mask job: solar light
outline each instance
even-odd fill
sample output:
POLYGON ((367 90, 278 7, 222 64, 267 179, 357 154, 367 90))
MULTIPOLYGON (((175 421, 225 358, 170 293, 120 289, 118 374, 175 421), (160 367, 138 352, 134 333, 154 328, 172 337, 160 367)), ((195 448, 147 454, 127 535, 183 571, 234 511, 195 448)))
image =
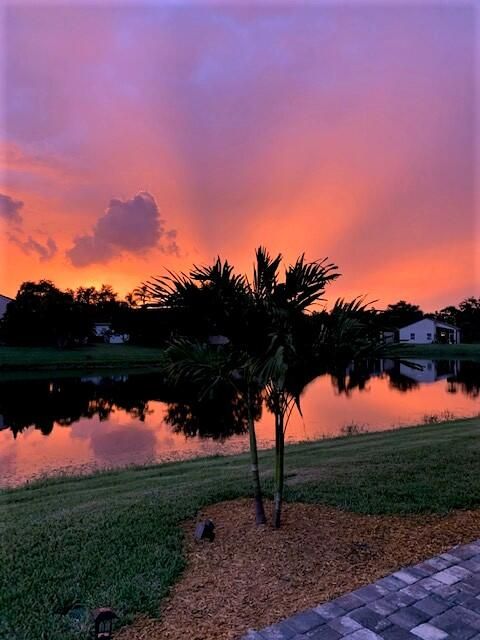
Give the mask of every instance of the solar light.
POLYGON ((95 627, 95 634, 94 636, 95 640, 110 640, 112 636, 113 620, 118 617, 111 608, 102 607, 94 610, 92 613, 95 627))
POLYGON ((195 532, 195 538, 197 542, 206 539, 213 543, 215 535, 214 530, 215 526, 212 520, 208 519, 204 521, 200 522, 196 525, 195 532))

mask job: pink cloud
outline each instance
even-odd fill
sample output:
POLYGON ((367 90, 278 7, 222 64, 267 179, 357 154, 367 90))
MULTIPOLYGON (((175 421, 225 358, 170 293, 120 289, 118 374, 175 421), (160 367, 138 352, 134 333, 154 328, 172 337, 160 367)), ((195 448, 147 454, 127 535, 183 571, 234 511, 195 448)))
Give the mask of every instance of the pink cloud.
POLYGON ((147 192, 141 192, 129 200, 112 199, 103 216, 99 218, 90 234, 76 237, 72 248, 67 251, 67 255, 74 266, 81 267, 94 263, 104 263, 124 253, 141 254, 155 247, 160 247, 165 253, 175 253, 179 250, 176 241, 176 232, 172 230, 165 230, 165 222, 161 217, 157 204, 153 196, 147 192))
POLYGON ((18 246, 19 246, 22 251, 28 255, 33 253, 39 256, 40 261, 44 262, 52 259, 57 252, 58 248, 56 242, 50 237, 48 237, 44 245, 30 236, 26 240, 22 240, 18 235, 9 234, 9 239, 18 246))
POLYGON ((24 204, 22 201, 13 199, 13 198, 7 195, 0 193, 0 217, 7 221, 8 223, 21 224, 22 218, 20 211, 23 208, 24 204))

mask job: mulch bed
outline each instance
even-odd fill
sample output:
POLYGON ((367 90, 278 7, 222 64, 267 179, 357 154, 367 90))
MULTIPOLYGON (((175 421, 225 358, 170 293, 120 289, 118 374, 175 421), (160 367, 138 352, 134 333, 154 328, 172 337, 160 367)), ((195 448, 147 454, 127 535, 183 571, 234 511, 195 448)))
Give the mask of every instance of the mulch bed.
MULTIPOLYGON (((172 590, 170 597, 163 602, 160 619, 139 618, 137 622, 116 634, 116 640, 234 640, 251 628, 261 628, 289 616, 300 610, 314 606, 376 580, 402 566, 412 564, 444 551, 456 544, 467 542, 480 537, 480 510, 453 512, 445 516, 370 516, 354 514, 330 507, 301 504, 285 504, 282 529, 276 531, 269 526, 255 527, 253 520, 253 504, 247 500, 236 500, 211 506, 199 514, 199 518, 210 517, 215 523, 216 541, 198 544, 193 541, 194 522, 185 523, 187 567, 182 577, 172 590)), ((267 504, 269 517, 272 506, 267 504)))

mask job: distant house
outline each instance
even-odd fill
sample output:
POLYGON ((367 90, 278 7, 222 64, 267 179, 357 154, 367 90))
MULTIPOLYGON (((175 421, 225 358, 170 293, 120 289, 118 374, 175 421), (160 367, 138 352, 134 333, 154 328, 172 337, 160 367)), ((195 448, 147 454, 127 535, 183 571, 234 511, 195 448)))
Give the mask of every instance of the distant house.
POLYGON ((0 319, 5 315, 7 306, 12 300, 12 299, 6 296, 0 294, 0 319))
POLYGON ((102 323, 100 322, 96 322, 93 327, 94 335, 97 337, 105 337, 105 335, 111 332, 111 323, 107 322, 102 323))
POLYGON ((105 343, 112 344, 123 344, 128 343, 130 339, 130 335, 126 333, 117 333, 112 330, 111 323, 107 322, 96 322, 93 327, 94 337, 102 339, 105 343))
POLYGON ((456 344, 461 342, 460 328, 454 326, 434 319, 425 318, 416 322, 403 327, 398 330, 398 340, 400 343, 423 344, 439 343, 450 344, 456 344))

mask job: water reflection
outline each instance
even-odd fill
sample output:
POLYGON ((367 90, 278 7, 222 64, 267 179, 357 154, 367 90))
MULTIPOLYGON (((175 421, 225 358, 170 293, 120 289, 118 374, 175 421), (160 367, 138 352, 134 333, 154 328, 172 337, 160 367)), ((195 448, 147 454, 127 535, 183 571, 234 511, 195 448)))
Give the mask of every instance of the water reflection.
POLYGON ((97 415, 101 422, 107 420, 112 412, 122 408, 130 417, 143 421, 148 413, 148 401, 156 398, 155 391, 159 387, 148 377, 141 385, 135 377, 122 376, 104 377, 67 378, 53 381, 45 380, 9 381, 0 383, 0 428, 9 428, 15 436, 31 426, 37 429, 44 435, 49 435, 55 426, 69 426, 83 418, 90 419, 97 415))
MULTIPOLYGON (((175 433, 181 433, 188 437, 209 437, 215 439, 221 439, 248 433, 248 409, 242 396, 230 389, 201 400, 195 398, 188 401, 167 404, 166 414, 164 418, 165 423, 172 426, 175 433)), ((262 413, 262 404, 260 394, 252 402, 251 412, 255 421, 260 420, 262 413)))
MULTIPOLYGON (((202 454, 233 452, 247 447, 247 410, 241 396, 229 388, 201 401, 193 394, 173 395, 158 374, 107 377, 89 376, 51 380, 0 381, 0 482, 23 479, 41 471, 86 464, 112 465, 168 459, 202 454)), ((302 400, 304 418, 293 415, 287 434, 289 442, 341 433, 345 426, 355 423, 374 429, 421 421, 424 415, 445 412, 460 415, 478 413, 477 400, 480 394, 480 363, 465 361, 438 361, 418 360, 407 362, 386 359, 354 363, 347 368, 317 379, 308 386, 302 400)), ((262 407, 261 398, 256 397, 252 408, 258 424, 257 430, 261 447, 273 443, 272 416, 262 407)))

